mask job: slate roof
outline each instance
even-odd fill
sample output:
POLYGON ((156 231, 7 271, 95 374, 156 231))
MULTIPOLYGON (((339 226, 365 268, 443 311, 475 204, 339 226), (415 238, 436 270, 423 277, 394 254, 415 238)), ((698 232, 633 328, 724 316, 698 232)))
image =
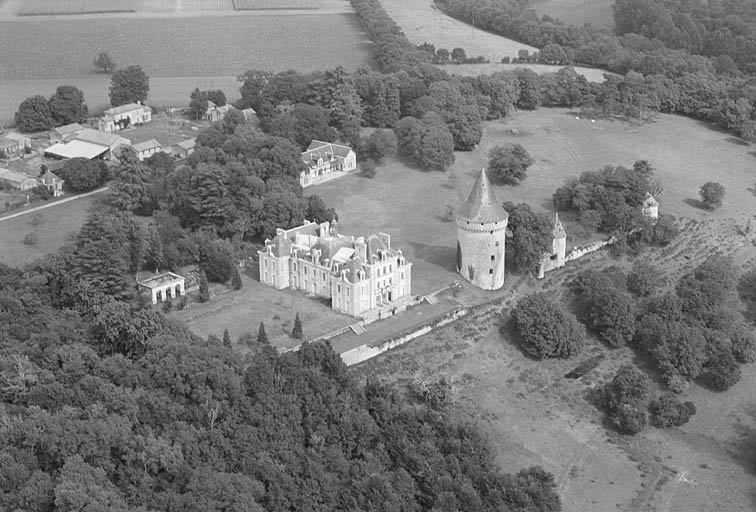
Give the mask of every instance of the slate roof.
POLYGON ((51 186, 58 182, 64 181, 62 179, 53 173, 48 170, 43 175, 38 178, 44 185, 51 186))
POLYGON ((137 152, 141 152, 151 150, 149 149, 161 148, 162 146, 156 139, 150 139, 145 141, 134 144, 132 146, 137 152))
POLYGON ((124 141, 130 144, 129 140, 114 134, 91 129, 83 129, 75 135, 74 140, 78 140, 103 146, 110 147, 120 142, 124 141))
POLYGON ((78 123, 72 123, 70 124, 64 125, 53 129, 53 131, 62 136, 78 131, 82 130, 84 128, 78 123))
POLYGON ((16 172, 8 169, 0 168, 0 179, 6 181, 22 185, 25 181, 34 179, 23 173, 16 172))
POLYGON ((471 190, 470 194, 466 203, 461 206, 457 213, 458 219, 476 223, 494 223, 508 220, 508 214, 501 205, 497 199, 492 189, 486 173, 486 169, 482 169, 476 180, 471 190))
POLYGON ((129 112, 136 110, 142 109, 146 111, 151 111, 150 107, 136 103, 131 103, 123 105, 117 107, 113 107, 105 110, 103 114, 113 116, 129 112))
POLYGON ((173 145, 175 145, 182 148, 183 149, 191 149, 195 147, 196 145, 196 138, 192 138, 190 139, 183 140, 175 144, 173 145))
POLYGON ((363 265, 359 258, 355 257, 347 262, 345 270, 347 271, 345 275, 346 279, 351 283, 356 283, 359 281, 358 277, 358 271, 363 269, 363 265))
POLYGON ((555 222, 554 229, 552 234, 554 239, 566 238, 566 232, 560 220, 557 212, 555 215, 555 222))
POLYGON ((19 141, 13 140, 9 138, 3 137, 1 138, 0 139, 0 149, 3 149, 16 147, 19 145, 19 141))
POLYGON ((11 132, 4 135, 4 138, 19 142, 20 143, 25 142, 29 138, 19 133, 11 132))
POLYGON ((330 160, 329 154, 336 158, 345 158, 352 150, 350 147, 336 144, 313 140, 308 147, 306 151, 302 153, 302 158, 303 162, 310 164, 315 156, 314 160, 321 158, 325 161, 330 160))

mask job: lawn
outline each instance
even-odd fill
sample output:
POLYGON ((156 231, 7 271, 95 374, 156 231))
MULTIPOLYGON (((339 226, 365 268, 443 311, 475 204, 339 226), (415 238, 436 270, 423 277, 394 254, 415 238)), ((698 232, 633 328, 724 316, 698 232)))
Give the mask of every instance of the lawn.
POLYGON ((95 194, 36 212, 0 222, 0 262, 12 266, 21 266, 47 254, 54 252, 64 245, 80 228, 86 219, 90 208, 103 194, 95 194), (26 244, 24 240, 30 232, 36 235, 36 243, 32 245, 26 244))
POLYGON ((573 25, 581 25, 588 23, 598 28, 614 29, 613 9, 613 0, 532 0, 530 6, 540 14, 545 14, 563 20, 565 23, 573 25))
MULTIPOLYGON (((490 74, 503 71, 513 71, 520 68, 527 68, 539 74, 556 72, 564 66, 558 66, 542 64, 530 64, 526 63, 520 64, 504 64, 497 62, 490 63, 482 64, 439 65, 438 67, 450 74, 456 74, 462 76, 478 76, 482 74, 490 74)), ((604 74, 609 72, 602 69, 577 66, 573 66, 576 72, 586 77, 589 82, 604 82, 604 74)))
POLYGON ((19 7, 16 12, 20 16, 59 15, 82 14, 105 13, 129 13, 135 11, 135 0, 26 0, 19 7))
POLYGON ((298 311, 302 322, 305 339, 319 336, 356 322, 353 318, 335 312, 324 301, 300 292, 289 290, 277 290, 262 284, 255 278, 242 274, 243 288, 236 292, 222 285, 212 286, 211 291, 213 295, 208 303, 191 303, 185 310, 171 312, 172 317, 182 322, 195 333, 204 337, 211 335, 222 337, 224 329, 228 330, 234 342, 245 333, 252 333, 256 339, 260 322, 264 322, 269 341, 279 349, 288 348, 296 345, 301 342, 290 337, 295 315, 298 311))

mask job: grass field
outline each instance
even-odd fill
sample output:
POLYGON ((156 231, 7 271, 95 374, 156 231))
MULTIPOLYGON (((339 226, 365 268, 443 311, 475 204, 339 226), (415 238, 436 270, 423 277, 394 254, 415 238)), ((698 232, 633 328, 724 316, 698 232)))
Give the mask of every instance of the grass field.
MULTIPOLYGON (((693 401, 700 410, 689 424, 674 430, 648 429, 635 438, 624 438, 602 428, 602 414, 583 398, 589 390, 609 380, 620 364, 635 359, 630 349, 612 350, 593 340, 585 356, 602 353, 608 357, 597 370, 575 382, 561 378, 581 360, 537 362, 527 358, 498 332, 500 306, 491 306, 480 315, 444 329, 358 367, 357 378, 372 376, 401 383, 444 376, 452 381, 455 415, 480 425, 495 448, 498 462, 509 471, 538 463, 555 474, 565 512, 621 510, 625 511, 706 512, 713 510, 753 510, 756 438, 756 415, 751 394, 756 382, 756 366, 743 367, 743 381, 725 394, 716 394, 694 385, 682 398, 693 401)), ((448 173, 423 173, 394 162, 379 170, 375 180, 353 177, 309 189, 336 207, 343 231, 357 233, 382 230, 392 233, 392 241, 413 263, 413 288, 418 294, 454 279, 454 225, 440 220, 445 203, 460 204, 467 192, 477 168, 485 164, 487 151, 496 144, 515 141, 526 147, 536 161, 525 180, 519 187, 496 187, 500 199, 528 203, 540 210, 550 210, 552 191, 566 179, 608 164, 631 165, 636 159, 649 159, 666 190, 660 197, 661 212, 675 214, 685 228, 671 247, 649 253, 668 276, 679 275, 718 250, 732 255, 739 264, 751 269, 756 261, 756 247, 734 230, 754 214, 756 199, 748 190, 754 186, 754 147, 685 117, 665 116, 642 127, 619 121, 579 120, 567 110, 547 109, 518 113, 506 122, 487 123, 481 145, 471 153, 456 153, 457 161, 448 173), (727 190, 724 206, 715 212, 703 212, 693 201, 702 182, 719 180, 727 190)), ((505 286, 509 294, 479 293, 479 298, 508 297, 504 309, 513 305, 516 298, 538 289, 555 290, 580 269, 617 264, 628 267, 629 261, 610 259, 606 253, 595 253, 540 281, 511 279, 505 286)), ((575 224, 566 222, 569 245, 575 224)))
POLYGON ((276 9, 292 9, 315 10, 319 8, 319 2, 315 0, 233 0, 233 5, 236 10, 253 10, 276 9))
POLYGON ((473 57, 481 55, 493 62, 499 62, 504 56, 515 57, 520 49, 526 49, 532 53, 536 48, 478 29, 448 16, 435 9, 431 0, 382 0, 382 4, 390 16, 401 28, 412 43, 419 44, 426 42, 433 44, 438 48, 446 48, 450 50, 456 47, 464 48, 468 56, 473 57))
POLYGON ((32 213, 4 221, 0 221, 0 262, 12 266, 21 266, 49 253, 56 251, 68 241, 71 235, 75 234, 83 224, 91 207, 104 194, 96 194, 87 197, 48 208, 36 213, 32 213), (28 233, 35 233, 37 238, 36 244, 28 245, 23 242, 28 233))
POLYGON ((541 14, 545 14, 560 19, 569 24, 578 25, 589 23, 595 27, 613 30, 614 26, 613 11, 612 12, 613 0, 532 0, 530 6, 541 14))
POLYGON ((19 16, 58 15, 103 13, 126 13, 135 12, 135 8, 136 0, 25 0, 16 11, 19 16))
POLYGON ((191 303, 185 310, 172 312, 172 316, 181 321, 197 334, 204 337, 211 335, 221 337, 224 329, 228 329, 234 342, 245 333, 252 333, 256 338, 260 321, 264 322, 269 341, 278 348, 289 348, 301 342, 290 337, 295 314, 299 312, 305 338, 327 333, 356 322, 353 318, 333 312, 329 304, 303 293, 290 290, 277 290, 261 284, 258 280, 242 274, 243 288, 238 291, 233 291, 221 285, 211 287, 211 292, 216 293, 208 303, 191 303))

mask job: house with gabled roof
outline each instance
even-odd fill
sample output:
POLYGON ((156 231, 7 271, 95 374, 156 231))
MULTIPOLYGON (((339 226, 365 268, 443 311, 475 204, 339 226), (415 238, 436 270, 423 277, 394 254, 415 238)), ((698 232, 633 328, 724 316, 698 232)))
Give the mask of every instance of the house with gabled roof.
POLYGON ((5 187, 23 191, 30 190, 37 186, 37 180, 31 177, 26 174, 14 171, 8 169, 0 168, 0 185, 5 187))
POLYGON ((264 284, 279 289, 289 288, 329 299, 334 310, 361 319, 367 323, 404 311, 411 301, 411 263, 404 258, 402 251, 391 247, 390 235, 383 233, 362 238, 338 234, 336 221, 318 224, 305 221, 303 225, 288 230, 278 229, 275 238, 266 240, 264 250, 258 251, 260 280, 264 284))
POLYGON ((31 139, 19 133, 11 132, 0 135, 0 159, 13 160, 23 158, 27 151, 31 149, 31 139))
POLYGON ((356 153, 348 146, 313 140, 301 157, 307 169, 300 173, 300 184, 303 188, 343 176, 350 172, 356 170, 356 153))
POLYGON ((190 138, 171 145, 168 152, 178 159, 184 159, 191 155, 194 152, 196 144, 196 138, 190 138))
POLYGON ((222 121, 229 112, 233 110, 238 111, 234 106, 230 104, 226 104, 222 106, 217 106, 213 101, 208 101, 208 106, 205 115, 205 119, 212 122, 222 121))
POLYGON ((48 189, 48 190, 53 197, 58 197, 63 195, 63 186, 64 180, 62 179, 52 172, 47 169, 42 175, 37 178, 38 185, 43 186, 48 189))
POLYGON ((98 129, 105 132, 113 132, 128 128, 135 125, 140 125, 151 121, 152 111, 151 107, 138 103, 131 103, 107 109, 103 112, 103 116, 98 121, 98 129))
POLYGON ((84 129, 79 123, 72 123, 51 129, 49 133, 50 139, 50 144, 63 143, 67 142, 73 138, 75 134, 84 129))
POLYGON ((162 150, 162 144, 155 139, 151 139, 133 144, 132 146, 136 153, 136 155, 139 161, 142 161, 148 158, 154 154, 162 150))

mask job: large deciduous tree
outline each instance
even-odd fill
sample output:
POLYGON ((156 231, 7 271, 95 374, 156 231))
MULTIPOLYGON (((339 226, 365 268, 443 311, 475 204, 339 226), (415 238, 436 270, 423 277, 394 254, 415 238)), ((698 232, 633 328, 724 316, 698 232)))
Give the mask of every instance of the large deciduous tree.
POLYGON ((507 243, 514 253, 514 265, 520 272, 531 272, 535 271, 543 255, 551 249, 553 222, 544 214, 535 213, 527 203, 521 203, 517 205, 510 203, 504 203, 504 207, 509 214, 508 226, 512 233, 512 237, 507 243))
POLYGON ((554 301, 545 293, 537 293, 520 300, 513 312, 514 324, 522 340, 522 346, 525 351, 536 358, 568 358, 578 353, 584 344, 585 330, 575 317, 562 306, 554 301))
POLYGON ((116 63, 109 57, 107 53, 101 52, 94 60, 93 65, 98 69, 102 69, 106 73, 114 71, 116 67, 116 63))
POLYGON ((14 117, 15 125, 23 132, 36 132, 51 129, 54 122, 47 100, 41 94, 25 99, 20 105, 14 117))
POLYGON ((139 65, 131 65, 113 73, 109 92, 111 105, 115 107, 129 103, 144 102, 147 98, 150 89, 149 82, 149 78, 139 65))
POLYGON ((714 182, 708 182, 701 186, 699 193, 704 207, 710 210, 713 210, 721 206, 725 195, 725 189, 720 183, 714 182))
POLYGON ((68 190, 74 192, 86 192, 94 189, 104 184, 108 177, 108 170, 106 165, 101 161, 94 161, 83 158, 74 158, 66 161, 59 172, 60 176, 64 181, 64 187, 68 190))
POLYGON ((496 183, 510 185, 518 185, 526 176, 527 169, 534 163, 534 160, 525 148, 519 144, 507 144, 503 146, 496 146, 489 152, 488 171, 491 180, 496 183))
POLYGON ((88 111, 83 92, 75 86, 65 85, 57 87, 56 91, 50 98, 48 102, 50 113, 56 125, 62 125, 81 122, 86 118, 88 111))

